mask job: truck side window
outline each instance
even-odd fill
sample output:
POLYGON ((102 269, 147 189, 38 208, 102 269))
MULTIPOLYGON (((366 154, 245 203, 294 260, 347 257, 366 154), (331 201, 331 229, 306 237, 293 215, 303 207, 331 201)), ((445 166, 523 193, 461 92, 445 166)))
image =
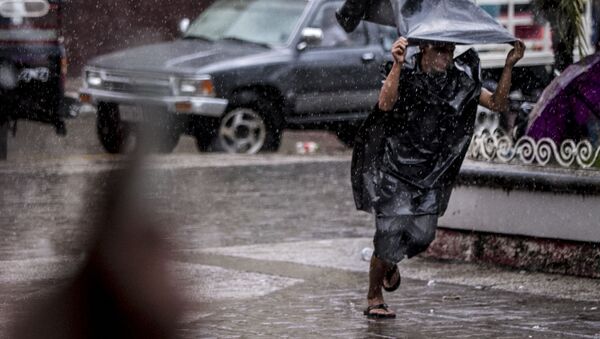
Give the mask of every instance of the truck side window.
POLYGON ((309 27, 322 29, 323 33, 323 37, 321 43, 317 47, 329 48, 336 47, 344 47, 363 46, 367 44, 367 37, 365 27, 362 22, 356 29, 356 30, 350 33, 346 33, 336 20, 335 13, 337 8, 341 6, 341 3, 328 3, 321 6, 317 14, 310 23, 309 27))
POLYGON ((385 51, 389 51, 393 45, 393 44, 399 37, 397 30, 395 27, 386 26, 382 25, 378 25, 379 29, 381 42, 383 47, 385 51))

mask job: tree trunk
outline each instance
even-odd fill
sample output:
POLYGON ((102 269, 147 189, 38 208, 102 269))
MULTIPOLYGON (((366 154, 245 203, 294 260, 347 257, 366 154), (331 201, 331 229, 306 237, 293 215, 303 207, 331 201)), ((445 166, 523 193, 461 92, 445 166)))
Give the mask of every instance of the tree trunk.
POLYGON ((573 51, 578 40, 581 45, 585 40, 585 31, 583 28, 583 19, 585 7, 585 2, 582 0, 534 0, 532 4, 535 11, 547 19, 551 26, 553 50, 555 58, 555 68, 562 71, 573 63, 573 51))
POLYGON ((569 29, 562 35, 558 33, 561 28, 557 25, 551 21, 552 37, 552 44, 555 61, 554 64, 555 68, 561 72, 565 70, 567 67, 573 63, 573 52, 575 45, 576 36, 574 32, 569 29))

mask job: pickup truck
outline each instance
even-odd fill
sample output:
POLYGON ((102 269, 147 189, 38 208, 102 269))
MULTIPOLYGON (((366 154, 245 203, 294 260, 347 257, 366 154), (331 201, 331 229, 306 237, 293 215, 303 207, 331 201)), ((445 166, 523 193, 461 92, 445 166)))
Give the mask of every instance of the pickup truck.
MULTIPOLYGON (((91 59, 84 70, 84 84, 80 91, 80 101, 97 107, 97 135, 105 150, 112 153, 122 153, 141 121, 168 121, 169 128, 158 150, 165 152, 173 150, 182 134, 194 136, 200 151, 217 150, 233 153, 252 153, 278 150, 283 129, 325 129, 334 131, 342 142, 351 145, 357 128, 376 102, 382 81, 380 66, 391 59, 390 46, 397 37, 396 29, 364 22, 353 32, 348 34, 337 24, 334 13, 343 3, 339 0, 252 0, 218 0, 185 28, 181 39, 123 50, 91 59)), ((491 80, 498 76, 502 65, 491 65, 487 75, 491 80)), ((524 83, 531 84, 533 77, 528 71, 522 71, 524 83)), ((543 75, 537 88, 544 87, 549 80, 543 75)), ((541 72, 547 75, 546 67, 542 66, 541 72)))

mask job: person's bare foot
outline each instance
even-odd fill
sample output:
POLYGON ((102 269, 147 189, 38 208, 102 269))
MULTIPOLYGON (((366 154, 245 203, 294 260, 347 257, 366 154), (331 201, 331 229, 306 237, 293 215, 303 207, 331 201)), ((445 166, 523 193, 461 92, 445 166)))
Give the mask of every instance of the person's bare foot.
POLYGON ((364 315, 370 318, 395 318, 396 315, 394 311, 390 310, 384 301, 382 291, 383 280, 385 273, 389 268, 389 265, 375 256, 372 256, 369 274, 369 290, 367 295, 368 307, 364 311, 364 315))

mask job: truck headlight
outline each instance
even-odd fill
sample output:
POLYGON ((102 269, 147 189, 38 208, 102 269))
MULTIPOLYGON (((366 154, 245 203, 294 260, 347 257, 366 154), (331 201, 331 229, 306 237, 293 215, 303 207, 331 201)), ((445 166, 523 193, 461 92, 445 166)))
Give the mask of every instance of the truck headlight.
POLYGON ((89 86, 93 87, 97 87, 101 86, 103 81, 102 78, 101 74, 99 72, 91 71, 87 71, 86 74, 86 81, 89 86))
POLYGON ((215 95, 213 83, 210 79, 184 79, 180 81, 179 88, 179 92, 183 95, 213 96, 215 95))

